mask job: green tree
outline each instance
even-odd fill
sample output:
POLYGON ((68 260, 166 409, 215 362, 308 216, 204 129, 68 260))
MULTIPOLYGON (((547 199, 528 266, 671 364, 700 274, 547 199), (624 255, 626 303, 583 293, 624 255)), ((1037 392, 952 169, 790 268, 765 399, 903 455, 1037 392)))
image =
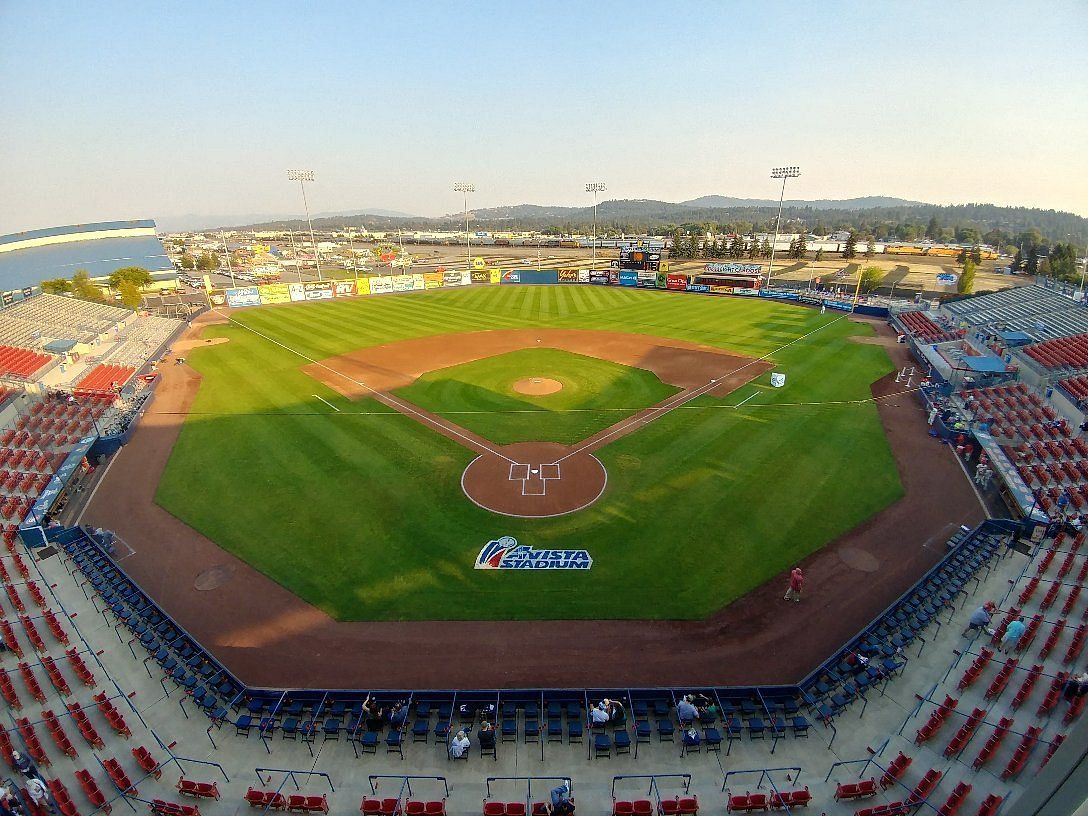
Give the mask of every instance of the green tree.
POLYGON ((192 255, 185 253, 180 257, 180 264, 183 270, 192 270, 196 268, 196 262, 192 255))
POLYGON ((1079 280, 1076 264, 1076 248, 1071 244, 1056 243, 1050 250, 1048 266, 1051 274, 1061 279, 1069 281, 1079 280))
POLYGON ((151 273, 147 269, 135 266, 121 268, 114 271, 109 277, 108 281, 111 288, 120 290, 122 284, 127 282, 135 285, 137 289, 141 289, 150 285, 152 281, 151 273))
POLYGON ((72 290, 72 283, 68 280, 64 278, 57 278, 42 281, 40 287, 43 292, 60 295, 69 294, 72 290))
POLYGON ((684 257, 684 244, 681 232, 679 228, 675 228, 672 235, 670 257, 679 259, 684 257))
POLYGON ((820 262, 823 260, 824 252, 823 247, 817 249, 814 260, 816 262, 820 262))
POLYGON ((845 259, 852 259, 856 257, 857 253, 856 249, 857 239, 857 232, 851 231, 848 236, 841 256, 845 259))
POLYGON ((125 279, 116 287, 122 303, 127 306, 134 309, 138 308, 141 304, 143 299, 141 288, 131 280, 125 279))
POLYGON ((860 285, 859 289, 861 293, 867 294, 880 286, 886 274, 879 266, 871 265, 863 268, 860 273, 860 285))
POLYGON ((761 245, 760 251, 760 255, 765 258, 770 258, 772 251, 772 247, 771 243, 769 239, 765 237, 761 245))
POLYGON ((80 299, 98 302, 104 302, 105 299, 100 288, 91 280, 87 271, 79 268, 73 276, 72 281, 72 293, 75 297, 80 299))
POLYGON ((689 244, 687 254, 689 258, 694 259, 699 258, 700 244, 700 236, 698 232, 692 229, 689 236, 689 244))
POLYGON ((219 270, 219 259, 216 253, 206 251, 197 258, 196 269, 207 272, 219 270))
POLYGON ((867 242, 866 249, 864 255, 867 259, 872 259, 875 255, 875 243, 874 238, 870 237, 867 242))
POLYGON ((939 240, 941 236, 941 227, 936 215, 930 216, 924 235, 932 240, 939 240))
POLYGON ((757 259, 760 255, 760 248, 759 241, 752 235, 747 246, 747 257, 751 260, 757 259))
POLYGON ((981 263, 982 259, 981 247, 977 241, 976 241, 972 247, 969 256, 976 266, 981 263))
POLYGON ((1028 274, 1033 275, 1038 274, 1039 270, 1039 259, 1038 248, 1033 245, 1030 249, 1025 266, 1025 270, 1028 274))
POLYGON ((958 253, 956 262, 962 265, 967 261, 968 257, 968 252, 966 248, 961 248, 960 252, 958 253))
POLYGON ((961 294, 971 294, 974 289, 977 265, 972 259, 968 258, 964 265, 957 282, 957 292, 961 294))

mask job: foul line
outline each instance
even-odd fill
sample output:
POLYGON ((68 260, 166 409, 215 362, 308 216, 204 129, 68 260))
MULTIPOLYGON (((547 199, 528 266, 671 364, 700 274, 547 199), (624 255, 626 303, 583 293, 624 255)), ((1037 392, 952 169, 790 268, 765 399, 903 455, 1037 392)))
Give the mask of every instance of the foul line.
POLYGON ((849 316, 845 314, 799 337, 760 357, 750 360, 739 367, 724 373, 702 386, 679 394, 648 410, 645 416, 640 417, 636 416, 616 424, 613 428, 602 436, 591 437, 592 442, 582 443, 552 464, 557 464, 585 450, 592 445, 596 449, 603 441, 625 432, 637 424, 646 425, 676 408, 680 407, 713 389, 722 379, 742 371, 755 364, 766 360, 773 355, 794 344, 801 341, 841 320, 845 319, 849 316))
POLYGON ((461 439, 470 449, 477 450, 482 448, 487 452, 513 464, 513 460, 487 445, 483 445, 462 433, 456 426, 439 422, 410 405, 387 393, 377 391, 365 383, 355 379, 319 361, 314 359, 255 329, 237 321, 233 317, 226 315, 227 321, 239 326, 305 360, 367 390, 377 398, 388 403, 394 404, 421 422, 446 431, 461 439))
POLYGON ((758 390, 752 394, 748 397, 743 400, 732 407, 735 409, 737 409, 752 399, 759 395, 760 392, 758 390))
POLYGON ((339 412, 341 410, 327 400, 320 396, 312 393, 311 397, 312 396, 318 399, 327 405, 335 411, 339 412))

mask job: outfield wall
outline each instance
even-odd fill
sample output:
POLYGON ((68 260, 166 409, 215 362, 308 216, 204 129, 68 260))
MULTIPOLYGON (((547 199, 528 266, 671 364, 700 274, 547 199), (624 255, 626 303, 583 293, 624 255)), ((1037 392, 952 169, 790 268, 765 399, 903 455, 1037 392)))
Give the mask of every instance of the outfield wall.
POLYGON ((491 269, 374 276, 348 280, 313 281, 298 283, 279 283, 215 290, 208 294, 213 304, 241 307, 442 289, 485 285, 566 285, 577 284, 626 287, 698 294, 765 298, 887 318, 889 312, 887 306, 870 306, 862 299, 856 304, 849 298, 772 287, 762 289, 694 284, 690 275, 661 272, 609 269, 596 270, 572 269, 525 269, 505 270, 491 269))

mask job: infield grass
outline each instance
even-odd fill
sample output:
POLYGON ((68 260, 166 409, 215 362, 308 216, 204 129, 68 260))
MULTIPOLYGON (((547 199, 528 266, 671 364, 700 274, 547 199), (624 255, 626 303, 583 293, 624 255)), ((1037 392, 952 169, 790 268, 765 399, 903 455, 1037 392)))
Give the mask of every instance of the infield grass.
POLYGON ((520 350, 431 372, 395 392, 398 396, 445 417, 499 445, 523 441, 549 441, 572 445, 680 391, 680 389, 663 383, 651 372, 557 349, 536 348, 520 350), (545 396, 530 396, 513 391, 514 383, 529 378, 547 378, 561 383, 562 390, 545 396))
MULTIPOLYGON (((302 597, 341 619, 702 618, 855 526, 903 494, 875 407, 867 399, 871 383, 893 369, 884 349, 848 339, 872 330, 833 314, 762 301, 588 287, 490 287, 233 311, 234 324, 206 328, 205 337, 227 337, 228 343, 194 349, 187 359, 205 378, 156 494, 159 504, 302 597), (724 398, 703 397, 596 452, 610 473, 606 494, 588 510, 553 519, 516 519, 491 514, 465 499, 458 480, 474 453, 372 400, 350 401, 300 371, 302 365, 365 347, 419 336, 526 326, 612 330, 687 340, 770 360, 789 377, 785 388, 771 389, 766 374, 724 398), (590 572, 523 573, 475 571, 474 557, 487 541, 505 534, 537 547, 586 547, 596 561, 590 572)), ((493 439, 509 431, 503 414, 481 415, 477 431, 493 439)), ((451 408, 436 381, 417 386, 438 408, 451 408)), ((505 399, 496 395, 473 394, 473 401, 505 399)))

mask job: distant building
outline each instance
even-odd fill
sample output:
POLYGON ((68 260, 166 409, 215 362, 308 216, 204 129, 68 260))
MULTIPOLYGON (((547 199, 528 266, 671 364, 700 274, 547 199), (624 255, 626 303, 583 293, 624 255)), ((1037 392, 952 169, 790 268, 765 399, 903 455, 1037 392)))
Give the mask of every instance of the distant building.
POLYGON ((44 279, 71 278, 77 271, 84 268, 92 278, 104 278, 123 266, 138 266, 148 269, 154 278, 161 279, 175 275, 175 268, 157 234, 154 220, 137 220, 63 226, 17 233, 0 237, 0 290, 20 290, 38 285, 44 279))

